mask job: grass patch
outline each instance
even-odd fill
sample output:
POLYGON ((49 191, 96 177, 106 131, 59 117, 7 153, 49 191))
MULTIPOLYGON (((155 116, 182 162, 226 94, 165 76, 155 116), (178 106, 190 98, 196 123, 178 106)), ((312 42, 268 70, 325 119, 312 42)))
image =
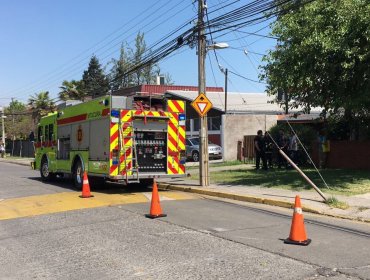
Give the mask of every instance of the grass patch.
MULTIPOLYGON (((275 169, 266 171, 250 169, 238 169, 234 170, 227 170, 215 172, 211 172, 211 183, 230 185, 257 186, 269 188, 279 188, 299 191, 300 190, 311 190, 312 188, 295 170, 275 169)), ((316 170, 312 169, 303 169, 304 173, 325 193, 345 195, 353 195, 362 194, 370 192, 370 172, 363 170, 327 169, 319 171, 327 183, 330 189, 326 188, 320 177, 316 170)), ((199 179, 198 174, 193 174, 192 179, 199 179)))
POLYGON ((228 161, 222 162, 210 163, 210 166, 213 167, 230 166, 240 165, 245 164, 241 161, 234 160, 236 161, 228 161))
POLYGON ((331 197, 327 199, 326 204, 327 204, 332 207, 342 209, 344 210, 349 208, 348 204, 345 202, 340 201, 336 198, 335 197, 331 197))
MULTIPOLYGON (((218 167, 231 166, 240 165, 244 164, 244 162, 235 160, 235 161, 216 162, 215 163, 211 162, 209 164, 210 167, 218 167)), ((197 165, 195 166, 187 166, 186 169, 188 170, 199 169, 199 166, 197 165)), ((191 161, 190 164, 192 163, 191 161)))

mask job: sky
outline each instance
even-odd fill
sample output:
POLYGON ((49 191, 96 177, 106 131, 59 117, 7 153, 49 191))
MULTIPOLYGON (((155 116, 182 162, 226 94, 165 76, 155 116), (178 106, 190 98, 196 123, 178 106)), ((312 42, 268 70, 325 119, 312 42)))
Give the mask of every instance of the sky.
MULTIPOLYGON (((92 55, 96 55, 107 74, 111 66, 110 61, 119 57, 119 49, 123 42, 133 46, 133 40, 139 31, 144 33, 147 48, 157 43, 161 44, 161 39, 181 25, 185 24, 185 29, 189 29, 196 23, 191 21, 197 14, 197 2, 190 0, 139 0, 133 1, 111 0, 65 0, 61 1, 41 0, 0 0, 0 106, 7 106, 12 99, 26 103, 30 96, 41 91, 49 91, 52 98, 56 98, 63 80, 81 79, 92 55)), ((260 35, 268 35, 270 30, 267 22, 243 28, 240 32, 230 32, 224 36, 214 36, 214 43, 226 42, 231 47, 217 51, 217 61, 213 51, 208 51, 206 61, 206 85, 224 87, 226 79, 217 64, 246 78, 241 78, 229 72, 228 92, 264 92, 265 84, 253 82, 246 79, 258 81, 259 67, 263 54, 274 47, 276 40, 246 33, 256 33, 260 35)), ((186 46, 159 62, 162 74, 169 73, 175 85, 198 85, 198 63, 196 49, 186 46)), ((250 0, 207 0, 208 11, 218 10, 209 14, 209 20, 252 1, 250 0)))

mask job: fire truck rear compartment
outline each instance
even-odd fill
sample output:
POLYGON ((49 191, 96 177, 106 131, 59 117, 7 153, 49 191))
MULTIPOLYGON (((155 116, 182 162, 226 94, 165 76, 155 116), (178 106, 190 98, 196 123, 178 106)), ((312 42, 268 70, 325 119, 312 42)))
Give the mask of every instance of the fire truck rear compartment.
POLYGON ((136 148, 139 173, 156 173, 160 172, 166 173, 167 169, 167 132, 155 131, 136 131, 135 136, 136 148))

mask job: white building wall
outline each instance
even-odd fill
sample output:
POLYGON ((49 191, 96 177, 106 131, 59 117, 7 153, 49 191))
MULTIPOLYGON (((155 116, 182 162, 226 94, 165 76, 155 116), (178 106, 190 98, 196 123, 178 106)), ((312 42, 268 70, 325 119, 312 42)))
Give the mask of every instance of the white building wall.
POLYGON ((256 135, 258 130, 262 130, 264 132, 269 129, 277 123, 277 116, 275 115, 236 115, 229 115, 227 114, 222 116, 222 129, 221 142, 223 150, 223 157, 224 161, 237 160, 237 145, 238 141, 243 141, 243 135, 256 135))

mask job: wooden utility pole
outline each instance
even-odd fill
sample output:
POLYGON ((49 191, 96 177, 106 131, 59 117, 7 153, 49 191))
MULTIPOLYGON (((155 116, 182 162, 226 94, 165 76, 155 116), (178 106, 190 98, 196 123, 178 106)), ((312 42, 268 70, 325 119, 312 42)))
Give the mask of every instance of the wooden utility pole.
MULTIPOLYGON (((206 48, 206 39, 204 29, 204 13, 205 5, 204 0, 198 0, 198 59, 198 96, 202 93, 206 94, 205 64, 206 48)), ((200 130, 199 134, 200 150, 200 160, 199 164, 200 170, 200 185, 203 187, 209 186, 209 164, 208 141, 208 134, 207 113, 200 118, 200 130)))
POLYGON ((225 73, 224 71, 225 79, 225 111, 224 109, 226 115, 227 111, 227 102, 228 86, 228 70, 229 69, 225 68, 225 73))

